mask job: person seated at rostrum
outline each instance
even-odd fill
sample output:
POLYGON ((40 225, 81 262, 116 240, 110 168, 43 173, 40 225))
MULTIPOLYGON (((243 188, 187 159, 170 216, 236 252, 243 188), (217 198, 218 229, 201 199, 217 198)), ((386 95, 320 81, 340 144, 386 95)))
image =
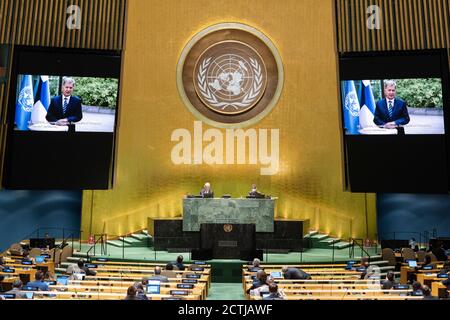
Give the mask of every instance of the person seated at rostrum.
POLYGON ((396 281, 395 280, 395 275, 393 271, 388 271, 386 276, 386 280, 384 281, 382 285, 382 289, 385 290, 391 289, 396 285, 399 283, 396 281))
POLYGON ((41 271, 37 271, 35 274, 35 280, 27 283, 27 286, 36 287, 41 291, 49 291, 49 289, 48 284, 43 281, 43 274, 41 271))
POLYGON ((284 296, 280 293, 278 289, 278 285, 275 283, 270 283, 269 286, 269 296, 263 298, 263 300, 284 300, 284 296))
POLYGON ((202 196, 204 198, 212 198, 214 197, 214 193, 213 190, 212 190, 209 182, 206 182, 200 192, 200 196, 202 196))
POLYGON ((154 276, 148 278, 148 280, 164 282, 169 282, 168 278, 165 276, 161 275, 161 268, 160 266, 156 266, 154 270, 154 276))
POLYGON ((252 186, 251 190, 248 194, 249 197, 262 198, 264 197, 264 194, 260 193, 257 189, 257 185, 256 184, 252 184, 252 186))
POLYGON ((294 267, 283 266, 282 271, 284 279, 311 279, 311 277, 309 274, 302 270, 294 267))

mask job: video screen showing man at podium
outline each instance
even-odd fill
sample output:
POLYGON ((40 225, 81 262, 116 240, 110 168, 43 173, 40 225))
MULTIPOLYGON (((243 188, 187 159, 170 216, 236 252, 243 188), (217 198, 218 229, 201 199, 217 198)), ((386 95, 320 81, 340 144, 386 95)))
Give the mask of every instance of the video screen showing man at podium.
POLYGON ((58 75, 41 75, 19 74, 16 88, 17 94, 14 120, 15 130, 22 131, 36 131, 59 132, 63 131, 90 132, 114 132, 116 110, 118 90, 118 79, 114 78, 68 76, 58 75))
POLYGON ((341 82, 341 92, 344 121, 344 127, 346 135, 400 135, 407 134, 429 135, 434 134, 441 135, 445 134, 443 107, 443 97, 442 80, 438 78, 413 78, 409 79, 397 79, 345 80, 341 82))

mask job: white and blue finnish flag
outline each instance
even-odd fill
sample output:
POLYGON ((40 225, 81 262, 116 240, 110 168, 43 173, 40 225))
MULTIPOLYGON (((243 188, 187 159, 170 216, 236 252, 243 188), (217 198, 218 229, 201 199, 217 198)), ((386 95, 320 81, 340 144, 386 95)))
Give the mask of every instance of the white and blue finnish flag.
POLYGON ((374 118, 375 108, 375 102, 370 80, 362 80, 362 85, 363 83, 361 94, 360 104, 361 106, 359 114, 359 121, 361 128, 376 127, 375 123, 373 122, 374 118))
POLYGON ((47 123, 45 118, 50 104, 50 93, 49 76, 41 75, 38 82, 37 87, 35 99, 35 104, 34 102, 31 118, 31 122, 34 124, 43 123, 47 123))

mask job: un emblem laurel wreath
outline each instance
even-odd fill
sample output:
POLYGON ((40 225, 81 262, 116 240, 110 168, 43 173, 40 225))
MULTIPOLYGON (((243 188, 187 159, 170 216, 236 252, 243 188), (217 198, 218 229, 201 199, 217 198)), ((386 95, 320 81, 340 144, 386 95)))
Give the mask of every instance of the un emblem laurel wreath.
POLYGON ((237 111, 239 107, 244 108, 250 106, 258 97, 261 91, 263 83, 263 79, 261 67, 256 59, 250 58, 250 64, 255 76, 254 75, 254 80, 251 88, 246 94, 240 102, 224 102, 218 101, 215 95, 211 91, 208 86, 206 72, 211 62, 211 57, 204 59, 200 65, 199 70, 197 76, 199 90, 204 99, 213 107, 221 108, 222 110, 229 106, 234 107, 237 111))

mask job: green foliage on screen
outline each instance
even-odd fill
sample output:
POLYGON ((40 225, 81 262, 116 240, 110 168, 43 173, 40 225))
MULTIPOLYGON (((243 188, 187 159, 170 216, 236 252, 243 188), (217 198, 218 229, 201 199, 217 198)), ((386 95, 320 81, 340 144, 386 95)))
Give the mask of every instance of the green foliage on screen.
POLYGON ((420 108, 435 108, 442 109, 443 105, 442 90, 441 79, 435 78, 431 79, 401 79, 396 81, 397 85, 397 97, 402 99, 407 102, 409 107, 420 108))
POLYGON ((86 105, 104 107, 115 109, 116 107, 117 96, 118 86, 118 79, 102 78, 88 78, 74 77, 75 82, 75 86, 74 90, 73 95, 78 96, 82 99, 83 105, 86 105))

